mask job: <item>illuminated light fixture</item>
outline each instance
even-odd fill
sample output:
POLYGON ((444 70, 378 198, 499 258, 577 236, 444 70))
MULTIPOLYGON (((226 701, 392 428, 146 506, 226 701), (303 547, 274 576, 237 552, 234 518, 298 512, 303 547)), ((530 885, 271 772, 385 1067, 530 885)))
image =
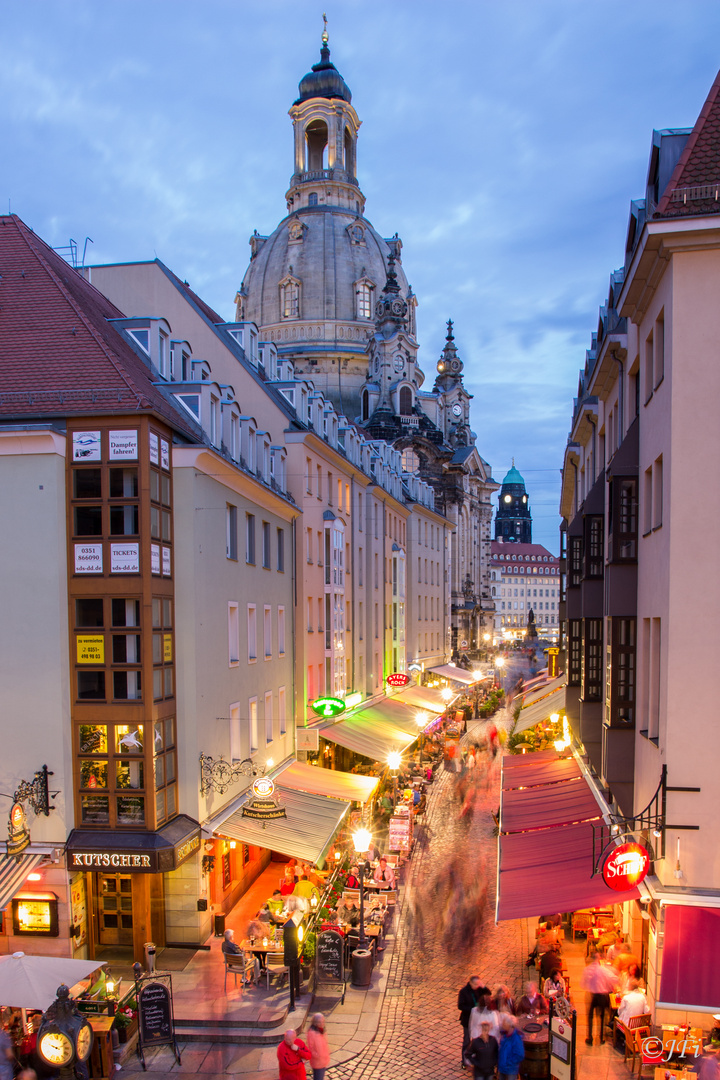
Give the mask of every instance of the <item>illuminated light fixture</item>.
POLYGON ((231 840, 229 844, 231 850, 234 850, 236 847, 236 842, 235 840, 231 840))
POLYGON ((400 768, 402 757, 401 753, 398 751, 389 751, 387 758, 388 767, 394 772, 400 768))
POLYGON ((440 693, 444 701, 448 702, 453 696, 453 692, 448 688, 444 688, 440 693))
POLYGON ((266 947, 268 946, 268 939, 269 938, 265 937, 263 939, 263 946, 266 947))
POLYGON ((640 914, 643 919, 648 920, 650 919, 650 914, 646 909, 642 909, 640 914))
POLYGON ((558 713, 553 713, 550 718, 551 722, 555 724, 559 723, 560 717, 558 713))
POLYGON ((506 661, 504 657, 501 656, 496 658, 496 665, 502 669, 505 665, 506 661))
POLYGON ((662 831, 660 828, 657 828, 653 829, 653 836, 659 839, 662 835, 662 831))
POLYGON ((266 760, 266 768, 272 768, 274 765, 274 759, 270 758, 266 760))
POLYGON ((370 831, 363 827, 356 829, 352 836, 355 849, 358 855, 362 855, 368 851, 372 839, 370 831))
POLYGON ((310 899, 311 906, 314 911, 317 907, 318 902, 317 897, 313 894, 310 899))
POLYGON ((676 867, 673 873, 674 878, 679 879, 683 879, 683 871, 681 867, 680 858, 680 839, 678 836, 677 843, 677 856, 676 867))
POLYGON ((35 872, 31 872, 28 876, 26 880, 35 882, 42 880, 42 874, 35 872))
POLYGON ((416 714, 415 721, 419 728, 422 729, 430 722, 430 716, 425 712, 421 711, 416 714))
POLYGON ((342 857, 342 853, 340 851, 336 851, 334 854, 334 858, 336 862, 340 861, 342 857))
POLYGON ((311 704, 311 708, 316 712, 326 718, 331 718, 343 712, 346 708, 346 704, 344 700, 340 698, 330 697, 321 697, 314 700, 311 704))
POLYGON ((565 744, 564 739, 558 739, 554 741, 554 747, 558 753, 562 753, 565 748, 565 744))
POLYGON ((298 941, 302 943, 304 936, 304 929, 301 924, 298 928, 298 941))
POLYGON ((483 640, 487 643, 490 639, 490 635, 489 633, 485 633, 483 636, 483 640))
POLYGON ((347 709, 352 708, 361 703, 363 699, 363 695, 359 692, 354 692, 356 693, 349 694, 345 696, 345 705, 347 709))

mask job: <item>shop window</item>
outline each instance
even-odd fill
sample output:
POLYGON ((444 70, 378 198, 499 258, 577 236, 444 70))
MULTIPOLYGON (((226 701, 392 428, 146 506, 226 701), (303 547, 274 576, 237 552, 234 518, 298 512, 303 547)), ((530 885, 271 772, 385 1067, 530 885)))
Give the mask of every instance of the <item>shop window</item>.
POLYGON ((93 671, 77 671, 78 693, 78 700, 105 700, 105 671, 91 670, 93 671))
POLYGON ((113 598, 111 602, 112 611, 111 612, 113 627, 138 627, 140 624, 140 601, 135 599, 113 598))
POLYGON ((103 531, 102 526, 102 506, 86 506, 82 505, 74 507, 73 514, 75 536, 101 536, 103 531))
POLYGON ((154 539, 160 539, 160 509, 157 507, 151 506, 150 516, 151 536, 154 539))
POLYGON ((97 628, 104 626, 103 602, 102 598, 85 598, 76 600, 76 626, 80 628, 97 628))
POLYGON ((154 751, 156 754, 162 752, 165 748, 165 722, 162 720, 156 720, 154 723, 154 751))
POLYGON ((137 468, 112 468, 109 470, 110 478, 110 498, 138 498, 138 472, 137 468))
POLYGON ((75 469, 73 473, 73 494, 75 499, 100 499, 102 496, 101 471, 98 467, 91 469, 75 469))
POLYGON ((167 817, 166 802, 166 795, 165 790, 156 791, 156 814, 157 824, 159 825, 165 821, 167 817))
POLYGON ((139 530, 139 508, 137 504, 130 504, 121 506, 111 506, 110 511, 110 533, 114 536, 126 536, 137 535, 139 530))
POLYGON ((144 780, 144 763, 142 759, 116 760, 116 789, 121 790, 130 788, 133 789, 142 789, 145 787, 144 780))
POLYGON ((164 691, 164 698, 172 698, 174 694, 173 681, 173 667, 167 667, 163 669, 164 691))
POLYGON ((104 825, 109 823, 109 796, 97 796, 83 795, 81 799, 81 815, 83 824, 104 825))
POLYGON ((116 725, 115 730, 115 752, 119 754, 128 755, 142 754, 144 742, 144 725, 116 725))
POLYGON ((117 821, 117 825, 144 825, 145 821, 145 801, 144 797, 138 796, 118 796, 116 799, 117 821))
POLYGON ((81 724, 79 732, 79 746, 81 754, 107 754, 108 750, 107 733, 107 727, 104 725, 88 724, 81 724))
POLYGON ((152 501, 160 503, 160 473, 152 468, 150 471, 150 496, 152 501))
POLYGON ((91 759, 80 761, 80 785, 82 789, 107 788, 108 772, 108 764, 107 760, 97 759, 91 759))

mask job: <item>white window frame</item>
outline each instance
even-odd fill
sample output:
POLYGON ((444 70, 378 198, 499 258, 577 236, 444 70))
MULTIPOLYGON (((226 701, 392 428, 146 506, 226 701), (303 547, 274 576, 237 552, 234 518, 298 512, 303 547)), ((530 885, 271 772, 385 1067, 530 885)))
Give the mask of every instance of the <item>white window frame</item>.
POLYGON ((240 644, 239 621, 239 606, 237 602, 228 602, 228 657, 229 667, 238 667, 240 662, 240 644))
POLYGON ((278 689, 278 711, 279 733, 282 736, 286 734, 287 729, 286 706, 286 687, 281 685, 278 689))
POLYGON ((235 702, 230 704, 229 709, 229 736, 230 758, 233 763, 241 761, 244 757, 243 748, 240 709, 240 702, 235 702))
POLYGON ((285 611, 285 607, 283 605, 279 605, 277 618, 278 656, 284 656, 286 649, 286 640, 285 636, 286 632, 285 611))
POLYGON ((263 614, 263 624, 264 660, 272 660, 272 609, 271 605, 264 605, 263 614))
POLYGON ((248 699, 248 724, 250 747, 250 753, 258 752, 259 746, 258 717, 258 700, 256 696, 248 699))
POLYGON ((257 611, 256 604, 247 604, 247 634, 248 656, 248 663, 257 663, 257 611))
POLYGON ((272 691, 267 691, 264 696, 265 722, 265 736, 266 744, 271 744, 274 740, 273 698, 272 691))

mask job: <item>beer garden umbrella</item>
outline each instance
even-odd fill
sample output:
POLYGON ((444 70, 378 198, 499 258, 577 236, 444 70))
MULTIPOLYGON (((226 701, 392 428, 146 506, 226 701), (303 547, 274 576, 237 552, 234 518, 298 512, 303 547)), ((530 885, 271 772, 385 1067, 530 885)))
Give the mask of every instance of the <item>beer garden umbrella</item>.
POLYGON ((0 1005, 20 1009, 45 1011, 56 998, 57 989, 62 983, 70 987, 103 965, 99 960, 78 960, 60 957, 38 956, 17 952, 0 956, 0 1005))

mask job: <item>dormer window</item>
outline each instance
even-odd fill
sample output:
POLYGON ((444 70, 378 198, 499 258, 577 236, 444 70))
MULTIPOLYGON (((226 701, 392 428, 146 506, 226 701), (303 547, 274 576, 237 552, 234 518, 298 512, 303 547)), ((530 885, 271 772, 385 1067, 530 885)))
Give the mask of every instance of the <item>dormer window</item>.
POLYGON ((167 335, 161 331, 159 332, 158 353, 158 369, 161 376, 166 379, 169 378, 169 363, 168 342, 167 335))
POLYGON ((280 301, 281 317, 284 319, 295 319, 300 317, 300 281, 289 276, 280 282, 280 301))
POLYGON ((130 335, 148 355, 150 351, 149 346, 149 330, 145 329, 133 329, 128 331, 130 335))

